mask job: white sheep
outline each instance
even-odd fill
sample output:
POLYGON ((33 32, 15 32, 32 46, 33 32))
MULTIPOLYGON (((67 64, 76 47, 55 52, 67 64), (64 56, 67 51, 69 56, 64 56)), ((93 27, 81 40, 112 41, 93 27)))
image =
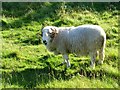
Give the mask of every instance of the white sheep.
POLYGON ((80 55, 88 55, 88 53, 91 57, 91 67, 94 68, 95 66, 95 62, 97 55, 98 52, 99 54, 99 63, 102 64, 104 60, 104 56, 105 50, 104 52, 106 41, 106 35, 104 31, 100 26, 96 25, 80 25, 82 26, 72 27, 62 27, 48 26, 44 27, 42 31, 42 38, 43 42, 49 51, 54 52, 56 54, 62 54, 64 59, 64 62, 62 63, 66 63, 68 68, 70 65, 69 58, 68 56, 70 53, 75 54, 79 56, 80 55))

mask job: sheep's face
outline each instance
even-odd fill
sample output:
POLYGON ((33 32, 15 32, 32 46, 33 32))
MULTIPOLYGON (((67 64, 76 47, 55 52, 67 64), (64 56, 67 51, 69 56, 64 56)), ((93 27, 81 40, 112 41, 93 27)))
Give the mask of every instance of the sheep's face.
POLYGON ((58 31, 54 28, 56 27, 50 26, 46 26, 48 27, 44 27, 42 31, 42 39, 43 43, 47 46, 52 42, 57 32, 58 31))

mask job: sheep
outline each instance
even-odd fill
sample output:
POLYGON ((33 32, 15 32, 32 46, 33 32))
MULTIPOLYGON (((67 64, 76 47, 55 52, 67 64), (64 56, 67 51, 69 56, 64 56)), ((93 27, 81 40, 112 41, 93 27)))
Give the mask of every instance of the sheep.
POLYGON ((63 65, 65 62, 67 65, 67 67, 70 67, 69 56, 69 54, 76 54, 78 56, 82 55, 83 56, 90 55, 91 59, 91 67, 94 68, 95 68, 95 61, 98 54, 99 52, 99 64, 103 64, 104 59, 105 55, 105 50, 106 39, 106 35, 104 31, 100 26, 96 25, 80 25, 82 26, 72 27, 61 27, 51 26, 47 26, 42 29, 42 40, 47 49, 57 55, 61 53, 64 59, 63 65))

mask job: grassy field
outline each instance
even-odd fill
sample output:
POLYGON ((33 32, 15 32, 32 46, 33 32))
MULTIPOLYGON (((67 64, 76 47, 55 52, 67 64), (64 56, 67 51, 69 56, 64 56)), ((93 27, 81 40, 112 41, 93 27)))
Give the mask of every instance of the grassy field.
POLYGON ((120 74, 118 71, 118 58, 119 60, 118 53, 119 40, 118 33, 118 17, 120 8, 118 3, 71 3, 73 2, 67 3, 62 3, 58 2, 54 3, 50 3, 46 2, 42 3, 11 3, 3 2, 2 5, 2 25, 1 36, 2 48, 1 50, 2 54, 0 66, 0 72, 2 72, 2 77, 1 79, 2 83, 0 88, 118 88, 120 84, 118 80, 120 78, 120 74), (71 54, 70 57, 71 67, 66 70, 65 65, 59 66, 63 60, 61 55, 56 56, 52 53, 48 52, 45 47, 41 42, 41 36, 37 33, 40 33, 42 28, 47 25, 62 26, 77 26, 83 24, 96 24, 101 26, 105 30, 107 37, 105 60, 103 65, 96 65, 96 67, 93 71, 90 67, 89 69, 90 64, 90 60, 89 56, 85 57, 77 57, 71 54))

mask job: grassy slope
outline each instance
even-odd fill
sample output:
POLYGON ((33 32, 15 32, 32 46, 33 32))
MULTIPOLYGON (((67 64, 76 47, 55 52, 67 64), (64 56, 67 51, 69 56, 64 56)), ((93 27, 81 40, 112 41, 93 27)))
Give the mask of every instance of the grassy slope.
POLYGON ((21 88, 25 87, 30 88, 36 87, 45 88, 45 87, 50 88, 66 88, 64 87, 73 88, 79 87, 82 88, 109 88, 116 88, 119 86, 118 81, 120 74, 117 69, 118 63, 118 39, 119 41, 118 34, 118 9, 117 4, 112 4, 104 3, 102 9, 100 4, 96 3, 92 4, 78 3, 79 4, 73 3, 66 3, 66 9, 63 3, 46 3, 40 4, 40 2, 38 6, 34 3, 27 3, 29 4, 21 3, 20 2, 21 8, 15 6, 15 3, 3 3, 3 10, 2 25, 3 23, 2 35, 3 39, 2 40, 2 63, 0 71, 2 71, 2 87, 14 87, 21 88), (66 70, 64 66, 58 66, 62 61, 62 55, 56 56, 46 50, 46 49, 41 43, 41 37, 37 34, 43 27, 47 25, 66 26, 74 26, 81 25, 84 24, 97 24, 104 28, 107 35, 106 56, 104 64, 102 66, 98 65, 96 66, 95 70, 91 70, 89 67, 90 62, 89 57, 75 57, 74 55, 70 55, 71 64, 71 68, 66 70), (7 7, 11 5, 11 8, 7 7))

